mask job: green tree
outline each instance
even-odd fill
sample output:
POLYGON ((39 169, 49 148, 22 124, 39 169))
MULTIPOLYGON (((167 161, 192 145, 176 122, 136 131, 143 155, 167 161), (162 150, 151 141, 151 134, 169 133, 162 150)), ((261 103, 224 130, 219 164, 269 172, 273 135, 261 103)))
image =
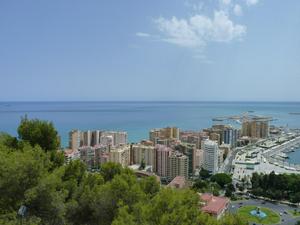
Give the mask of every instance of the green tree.
MULTIPOLYGON (((208 187, 209 186, 207 181, 204 181, 200 179, 198 179, 194 182, 193 187, 193 189, 197 191, 199 191, 207 189, 208 187)), ((203 192, 205 192, 204 190, 203 192)))
POLYGON ((65 157, 63 151, 59 151, 61 150, 57 151, 52 151, 48 153, 50 158, 51 164, 51 168, 52 170, 59 167, 63 166, 65 162, 65 157))
POLYGON ((226 187, 224 186, 231 183, 232 181, 232 179, 230 175, 223 173, 219 173, 217 174, 216 174, 211 177, 211 181, 218 183, 221 187, 222 188, 226 187))
POLYGON ((276 175, 273 171, 269 174, 260 174, 254 173, 251 180, 252 186, 252 193, 255 195, 262 196, 278 200, 284 199, 296 203, 300 202, 300 174, 282 174, 276 175))
POLYGON ((199 175, 200 179, 207 179, 211 177, 211 175, 209 171, 204 169, 205 168, 201 168, 199 175))
POLYGON ((225 191, 225 196, 228 197, 232 197, 233 194, 235 190, 234 185, 231 183, 227 185, 225 191))
POLYGON ((29 215, 38 217, 42 219, 43 223, 51 225, 63 225, 65 222, 65 199, 67 195, 67 191, 63 187, 62 179, 61 178, 63 174, 61 170, 57 170, 51 174, 43 178, 38 184, 38 185, 28 190, 25 195, 26 198, 25 203, 29 210, 29 215))
POLYGON ((12 137, 12 136, 6 133, 2 132, 0 132, 0 144, 1 144, 13 149, 17 149, 18 147, 18 139, 16 137, 12 137))
POLYGON ((105 181, 109 181, 112 180, 115 175, 120 174, 123 170, 122 166, 119 164, 114 163, 110 162, 103 164, 100 168, 100 172, 103 177, 105 181))
POLYGON ((245 219, 238 217, 240 216, 229 214, 226 215, 222 218, 220 219, 219 224, 222 225, 248 225, 248 223, 245 219))
POLYGON ((26 115, 25 117, 21 119, 21 122, 18 128, 18 134, 20 139, 26 141, 28 141, 32 146, 39 145, 40 147, 46 151, 50 151, 57 150, 60 148, 60 140, 58 134, 58 133, 51 122, 35 119, 29 120, 26 115))
POLYGON ((146 169, 145 168, 146 166, 145 161, 146 160, 142 159, 139 169, 140 170, 146 169))
POLYGON ((155 225, 176 224, 191 225, 195 224, 200 225, 217 225, 217 221, 208 215, 204 214, 199 211, 199 198, 197 194, 189 190, 175 190, 167 188, 165 189, 161 189, 155 197, 149 201, 145 202, 140 202, 134 206, 132 211, 128 208, 124 208, 124 207, 120 209, 116 218, 113 222, 113 225, 121 225, 126 223, 126 220, 129 220, 130 224, 144 224, 155 225))
POLYGON ((27 190, 37 185, 40 179, 43 177, 47 170, 47 166, 49 162, 44 152, 38 147, 32 147, 29 145, 25 145, 21 150, 11 151, 11 149, 4 145, 0 145, 0 214, 3 213, 18 210, 20 206, 24 200, 24 195, 27 190))
POLYGON ((145 193, 151 197, 152 197, 156 194, 157 194, 160 188, 160 185, 157 180, 155 176, 152 176, 141 179, 140 184, 141 187, 144 193, 145 193))

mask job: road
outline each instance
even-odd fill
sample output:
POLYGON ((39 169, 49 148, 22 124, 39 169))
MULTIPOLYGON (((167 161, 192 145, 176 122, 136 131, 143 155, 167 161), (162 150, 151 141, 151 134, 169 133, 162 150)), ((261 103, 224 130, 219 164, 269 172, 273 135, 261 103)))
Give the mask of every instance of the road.
POLYGON ((230 150, 226 159, 225 159, 222 165, 219 170, 219 173, 230 173, 231 171, 233 159, 236 157, 237 152, 241 150, 241 148, 234 148, 234 150, 233 148, 231 152, 230 150))
MULTIPOLYGON (((278 224, 285 225, 295 225, 298 220, 300 220, 300 217, 293 217, 289 214, 284 213, 284 212, 288 212, 288 210, 293 210, 296 208, 287 205, 276 203, 266 202, 262 200, 252 199, 248 200, 246 200, 234 202, 231 203, 228 210, 232 213, 235 213, 240 207, 250 205, 254 205, 260 207, 264 207, 269 208, 278 213, 279 215, 281 212, 281 223, 278 224)), ((253 223, 248 223, 251 225, 255 224, 252 222, 253 223)), ((258 224, 256 223, 256 225, 260 225, 258 224)))
POLYGON ((221 167, 220 167, 218 172, 221 173, 231 173, 232 171, 231 172, 232 167, 232 163, 235 158, 237 153, 247 148, 249 148, 253 146, 255 146, 265 141, 265 139, 261 139, 263 140, 258 141, 255 143, 247 145, 246 146, 233 148, 231 152, 230 150, 227 157, 224 161, 221 167))

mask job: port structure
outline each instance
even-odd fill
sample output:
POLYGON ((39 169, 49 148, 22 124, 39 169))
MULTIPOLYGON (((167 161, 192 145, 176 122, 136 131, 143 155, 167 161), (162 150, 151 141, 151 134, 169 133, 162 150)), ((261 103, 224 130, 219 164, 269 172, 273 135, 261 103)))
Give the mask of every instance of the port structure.
POLYGON ((249 112, 246 112, 241 115, 223 116, 216 117, 212 118, 212 121, 216 123, 226 122, 233 121, 239 124, 241 124, 244 122, 250 122, 254 121, 259 122, 268 122, 275 121, 277 120, 270 116, 264 116, 249 114, 249 112))

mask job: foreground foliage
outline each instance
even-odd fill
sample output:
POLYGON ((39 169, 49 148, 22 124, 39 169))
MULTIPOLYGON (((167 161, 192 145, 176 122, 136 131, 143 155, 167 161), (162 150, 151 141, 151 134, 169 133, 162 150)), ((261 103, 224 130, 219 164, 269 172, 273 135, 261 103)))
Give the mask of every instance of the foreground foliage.
POLYGON ((224 217, 222 221, 217 221, 213 218, 200 212, 198 194, 191 190, 174 190, 167 188, 161 188, 154 177, 138 179, 132 170, 126 168, 122 168, 119 164, 109 163, 102 165, 99 173, 91 173, 86 170, 86 166, 81 161, 72 161, 68 164, 63 164, 61 160, 61 154, 57 154, 55 150, 41 148, 37 142, 31 140, 17 139, 1 133, 0 138, 0 224, 20 224, 17 212, 21 205, 25 205, 28 209, 22 224, 31 225, 108 225, 159 224, 238 225, 246 224, 238 218, 230 215, 224 217))

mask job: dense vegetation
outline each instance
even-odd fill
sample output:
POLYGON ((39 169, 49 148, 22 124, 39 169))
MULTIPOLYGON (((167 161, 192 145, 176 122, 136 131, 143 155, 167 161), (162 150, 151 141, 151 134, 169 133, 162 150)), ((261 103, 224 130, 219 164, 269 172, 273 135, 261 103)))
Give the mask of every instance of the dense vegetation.
POLYGON ((279 200, 288 200, 292 202, 296 203, 300 202, 300 175, 296 174, 282 174, 276 175, 273 171, 269 174, 260 174, 254 173, 251 180, 252 186, 252 192, 254 195, 267 197, 272 199, 279 200))
MULTIPOLYGON (((0 224, 19 224, 18 210, 22 204, 27 207, 27 212, 22 224, 39 225, 107 225, 111 224, 115 225, 160 224, 174 224, 225 225, 241 225, 246 224, 234 216, 228 215, 219 221, 199 211, 199 197, 193 190, 174 190, 167 188, 161 188, 154 177, 138 179, 132 171, 117 164, 109 163, 102 165, 99 173, 91 173, 86 170, 86 166, 81 161, 73 161, 68 164, 64 164, 62 155, 56 151, 57 145, 48 140, 42 149, 40 145, 44 130, 52 130, 52 123, 45 123, 37 120, 29 121, 32 125, 25 128, 22 120, 19 131, 27 133, 25 140, 21 134, 18 139, 5 134, 0 134, 0 224), (29 134, 33 126, 33 133, 29 134), (50 127, 44 128, 45 124, 50 127)), ((57 143, 57 132, 51 132, 56 139, 52 142, 57 143)))
POLYGON ((199 175, 199 178, 194 181, 193 188, 194 190, 200 192, 208 192, 212 193, 217 196, 219 195, 221 190, 224 190, 227 197, 234 197, 232 193, 236 190, 235 189, 232 183, 232 179, 230 175, 223 173, 219 173, 214 175, 210 175, 208 171, 202 168, 199 175))

